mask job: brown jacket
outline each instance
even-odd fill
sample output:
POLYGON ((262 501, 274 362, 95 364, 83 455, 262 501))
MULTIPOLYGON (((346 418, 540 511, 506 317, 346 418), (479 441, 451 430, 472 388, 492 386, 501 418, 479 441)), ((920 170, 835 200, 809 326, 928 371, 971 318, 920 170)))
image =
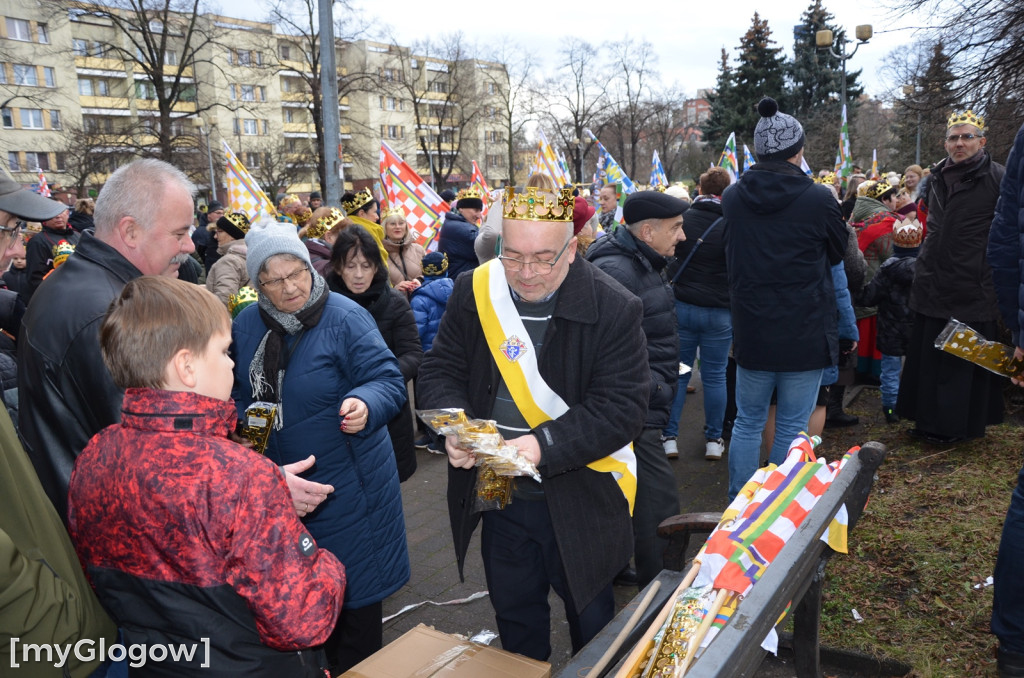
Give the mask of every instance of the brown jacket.
POLYGON ((251 284, 246 267, 246 258, 247 250, 244 240, 236 240, 219 249, 223 249, 222 255, 211 268, 207 275, 206 284, 207 289, 220 299, 227 306, 231 295, 236 294, 240 288, 251 284))
POLYGON ((402 243, 395 243, 385 237, 382 245, 388 254, 388 270, 390 282, 393 287, 401 282, 418 278, 422 276, 422 259, 425 254, 424 247, 414 242, 412 233, 408 233, 402 243))

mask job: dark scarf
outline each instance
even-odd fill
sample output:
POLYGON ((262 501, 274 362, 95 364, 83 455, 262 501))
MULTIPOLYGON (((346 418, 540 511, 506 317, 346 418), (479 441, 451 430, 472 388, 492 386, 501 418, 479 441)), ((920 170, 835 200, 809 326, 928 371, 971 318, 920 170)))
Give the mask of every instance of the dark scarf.
MULTIPOLYGON (((268 329, 256 350, 249 368, 250 384, 254 399, 275 403, 278 407, 275 428, 283 428, 283 411, 281 399, 288 354, 282 363, 286 335, 299 335, 319 323, 330 292, 323 278, 311 268, 312 284, 309 300, 296 313, 286 313, 277 309, 264 294, 260 294, 258 304, 260 316, 268 329)), ((300 335, 291 349, 302 339, 300 335)))
POLYGON ((339 293, 355 302, 368 311, 376 319, 381 306, 387 299, 386 295, 389 288, 386 279, 377 280, 372 282, 370 287, 364 293, 354 293, 347 286, 341 276, 333 272, 327 277, 327 283, 331 291, 339 293))

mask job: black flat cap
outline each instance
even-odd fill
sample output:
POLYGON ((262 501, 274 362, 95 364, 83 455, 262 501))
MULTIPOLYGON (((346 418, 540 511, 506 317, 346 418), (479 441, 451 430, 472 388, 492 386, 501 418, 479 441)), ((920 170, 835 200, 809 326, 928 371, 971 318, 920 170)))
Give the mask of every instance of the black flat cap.
POLYGON ((627 197, 623 205, 623 217, 626 224, 635 224, 650 219, 667 219, 682 215, 690 206, 684 201, 662 192, 656 191, 641 191, 632 194, 627 197))

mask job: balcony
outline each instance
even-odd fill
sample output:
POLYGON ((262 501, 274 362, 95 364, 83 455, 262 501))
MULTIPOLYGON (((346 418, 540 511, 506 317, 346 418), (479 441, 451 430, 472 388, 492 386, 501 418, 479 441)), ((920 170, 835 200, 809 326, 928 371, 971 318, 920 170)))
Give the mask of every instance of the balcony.
POLYGON ((82 109, 128 110, 130 105, 128 99, 124 97, 96 96, 79 95, 79 103, 82 109))
MULTIPOLYGON (((159 108, 157 100, 141 99, 136 99, 135 103, 137 110, 144 111, 158 111, 159 108)), ((179 102, 172 107, 172 112, 187 114, 196 113, 196 102, 179 102)))
POLYGON ((283 133, 289 133, 314 134, 315 131, 313 123, 307 123, 285 122, 283 125, 283 133))
POLYGON ((295 102, 310 103, 312 100, 312 94, 309 92, 287 92, 281 91, 281 100, 284 102, 295 102))
POLYGON ((87 69, 103 71, 113 71, 123 75, 125 74, 125 63, 120 59, 101 57, 91 57, 75 56, 75 63, 76 69, 87 69))

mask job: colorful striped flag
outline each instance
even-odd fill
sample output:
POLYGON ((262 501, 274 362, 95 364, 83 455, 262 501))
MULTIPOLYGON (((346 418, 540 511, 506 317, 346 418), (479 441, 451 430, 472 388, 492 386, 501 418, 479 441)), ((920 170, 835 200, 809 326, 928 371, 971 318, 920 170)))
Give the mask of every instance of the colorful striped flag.
POLYGON ((538 127, 538 146, 536 155, 530 169, 530 175, 537 174, 543 174, 551 178, 558 189, 573 182, 563 159, 558 155, 550 144, 542 129, 538 127))
POLYGON ((847 109, 845 103, 842 109, 841 128, 840 132, 839 149, 837 157, 836 173, 840 175, 844 178, 848 178, 852 173, 852 165, 851 148, 849 132, 847 120, 847 109))
POLYGON ((744 157, 744 161, 743 172, 747 171, 755 164, 755 160, 749 148, 746 144, 743 144, 744 157))
POLYGON ((585 128, 583 132, 597 144, 599 152, 598 171, 600 184, 619 183, 622 189, 621 193, 625 195, 631 194, 637 191, 636 186, 613 157, 590 130, 585 128))
POLYGON ((651 173, 649 183, 652 188, 659 187, 667 188, 669 184, 666 174, 657 150, 653 150, 651 173))
POLYGON ((255 221, 259 212, 263 211, 270 215, 276 215, 276 209, 273 203, 262 190, 230 148, 226 141, 222 141, 226 159, 226 175, 228 194, 228 204, 231 212, 244 212, 251 220, 255 221))
POLYGON ((42 196, 47 198, 51 197, 51 192, 44 174, 41 168, 37 168, 38 172, 38 186, 37 193, 42 196))
POLYGON ((490 204, 489 196, 490 192, 485 179, 475 160, 472 163, 472 173, 470 182, 470 186, 476 186, 480 191, 483 198, 483 208, 481 217, 486 219, 490 204))
POLYGON ((734 183, 739 173, 739 169, 736 145, 735 132, 732 132, 728 138, 719 160, 718 165, 727 169, 734 183))
POLYGON ((873 149, 872 158, 872 165, 870 174, 869 179, 877 180, 879 178, 877 158, 877 149, 873 149))
POLYGON ((415 236, 416 241, 428 251, 435 251, 437 246, 436 237, 441 222, 442 214, 450 210, 450 206, 386 143, 382 141, 380 155, 380 174, 382 184, 387 194, 388 207, 400 206, 404 210, 410 230, 415 236))

